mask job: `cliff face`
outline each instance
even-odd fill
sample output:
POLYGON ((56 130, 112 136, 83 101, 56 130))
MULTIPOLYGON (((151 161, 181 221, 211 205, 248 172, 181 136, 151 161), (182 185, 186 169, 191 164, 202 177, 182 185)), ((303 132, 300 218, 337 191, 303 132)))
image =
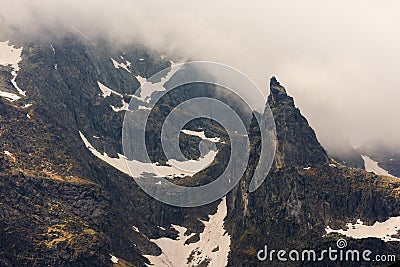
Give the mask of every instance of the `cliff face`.
MULTIPOLYGON (((273 168, 260 188, 251 194, 247 193, 248 177, 243 178, 239 186, 228 197, 228 216, 227 223, 233 240, 230 261, 231 266, 261 266, 255 254, 266 245, 271 249, 313 249, 319 251, 329 246, 335 247, 335 242, 339 237, 334 235, 323 237, 327 226, 337 229, 344 228, 345 222, 354 222, 358 219, 371 224, 377 221, 384 221, 389 217, 399 215, 399 207, 400 196, 398 192, 400 181, 386 177, 381 177, 334 162, 329 159, 325 151, 318 142, 313 131, 294 104, 293 100, 275 78, 271 78, 271 93, 268 100, 275 118, 277 137, 277 152, 275 158, 277 168, 273 168)), ((377 239, 373 240, 350 240, 352 248, 364 249, 368 248, 375 251, 388 252, 398 255, 399 244, 389 244, 377 239)), ((282 262, 274 261, 273 266, 325 266, 330 262, 308 263, 282 262)), ((350 267, 352 262, 345 265, 350 267)), ((356 262, 352 266, 358 266, 356 262)))
MULTIPOLYGON (((96 149, 113 157, 122 152, 121 143, 121 129, 124 110, 119 111, 139 86, 139 82, 135 76, 148 77, 171 64, 168 60, 135 45, 122 51, 113 49, 101 41, 95 44, 72 34, 67 37, 49 42, 38 40, 21 40, 23 47, 19 71, 16 80, 18 85, 26 91, 26 95, 14 102, 2 97, 0 101, 0 123, 1 131, 0 168, 1 176, 0 203, 1 231, 0 242, 1 252, 0 265, 11 266, 29 265, 34 266, 52 265, 67 266, 111 266, 110 254, 117 256, 121 261, 143 267, 148 261, 143 254, 160 254, 160 249, 148 239, 165 235, 173 237, 177 235, 171 224, 184 225, 191 231, 200 230, 204 227, 198 219, 206 220, 208 214, 215 212, 218 203, 195 209, 181 209, 165 205, 146 195, 130 177, 95 157, 85 146, 79 134, 81 130, 96 149), (98 82, 115 91, 105 98, 98 82), (124 68, 114 62, 127 64, 124 68)), ((8 75, 0 79, 0 88, 16 94, 8 75)))
MULTIPOLYGON (((144 266, 150 262, 142 255, 158 255, 161 251, 151 239, 163 237, 176 238, 178 233, 171 225, 181 225, 188 229, 186 234, 195 233, 190 242, 194 242, 205 227, 199 220, 207 220, 209 214, 215 213, 219 201, 199 208, 178 208, 165 205, 146 195, 130 177, 97 158, 86 148, 79 135, 80 130, 96 150, 115 158, 121 152, 121 128, 124 112, 121 108, 140 84, 136 77, 148 77, 171 64, 165 57, 135 45, 118 50, 110 48, 107 43, 99 41, 95 44, 78 36, 72 35, 52 42, 33 40, 21 41, 24 47, 16 83, 27 92, 20 100, 11 102, 4 97, 0 98, 0 134, 1 138, 0 161, 0 264, 7 266, 29 265, 34 266, 52 265, 71 266, 112 266, 111 254, 117 256, 124 265, 144 266), (99 82, 115 91, 106 97, 99 87, 99 82)), ((324 248, 335 243, 338 236, 323 237, 326 226, 343 227, 345 223, 361 219, 367 223, 400 215, 399 181, 381 177, 342 165, 334 166, 317 139, 314 132, 279 82, 274 77, 270 83, 271 91, 268 102, 274 115, 278 139, 275 163, 263 185, 253 193, 248 193, 251 175, 257 163, 257 152, 260 146, 257 129, 250 135, 252 150, 249 167, 237 186, 227 196, 228 214, 224 222, 231 237, 231 249, 228 266, 259 266, 255 253, 266 244, 280 248, 324 248)), ((211 180, 221 172, 228 157, 229 143, 221 126, 212 122, 194 123, 193 128, 204 127, 208 135, 220 136, 226 145, 220 145, 216 162, 203 172, 191 178, 178 179, 177 184, 198 185, 211 180)), ((399 253, 398 243, 390 244, 377 239, 351 240, 351 245, 358 249, 367 246, 377 253, 399 253)), ((182 135, 182 148, 189 157, 198 158, 199 152, 196 147, 200 139, 182 135)), ((0 88, 18 94, 10 83, 10 66, 1 69, 0 88)), ((162 159, 155 133, 149 145, 150 155, 162 159)), ((171 108, 166 102, 154 118, 153 125, 160 126, 159 120, 171 108)), ((175 97, 172 102, 197 95, 189 86, 184 94, 175 97)))
POLYGON ((305 117, 301 115, 299 109, 295 107, 293 98, 287 95, 285 88, 273 77, 270 81, 270 94, 268 98, 268 102, 274 116, 277 130, 277 137, 278 141, 275 158, 276 166, 280 168, 294 166, 309 166, 326 163, 328 162, 328 157, 323 147, 319 144, 314 131, 309 125, 305 117))
MULTIPOLYGON (((277 164, 302 165, 311 165, 315 163, 327 162, 328 156, 345 165, 357 168, 364 168, 364 162, 360 154, 354 149, 351 146, 345 138, 341 138, 339 133, 336 137, 335 144, 322 148, 316 137, 313 129, 308 124, 307 120, 301 115, 299 110, 294 108, 294 102, 292 97, 288 96, 284 87, 273 77, 270 81, 270 95, 268 99, 269 104, 274 113, 276 123, 281 125, 282 130, 280 131, 278 139, 285 143, 289 147, 278 147, 277 152, 277 164), (287 159, 286 162, 280 154, 290 154, 291 160, 287 159), (284 125, 297 125, 297 128, 288 126, 284 131, 284 125)), ((330 140, 329 144, 334 143, 330 140)))

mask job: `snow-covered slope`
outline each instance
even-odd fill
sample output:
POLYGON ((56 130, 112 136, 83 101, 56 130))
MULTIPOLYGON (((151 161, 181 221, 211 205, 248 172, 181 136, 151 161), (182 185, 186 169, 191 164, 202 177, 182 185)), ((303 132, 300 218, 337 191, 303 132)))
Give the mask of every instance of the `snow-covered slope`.
POLYGON ((168 166, 161 166, 156 163, 146 163, 134 160, 127 160, 124 155, 118 154, 118 158, 112 158, 105 152, 101 153, 94 148, 81 131, 80 136, 86 147, 98 158, 104 161, 118 170, 134 177, 141 177, 147 174, 153 174, 157 177, 165 177, 169 178, 191 176, 202 170, 211 164, 215 158, 218 152, 212 150, 203 157, 198 160, 189 160, 180 162, 175 160, 170 160, 167 162, 168 166))
MULTIPOLYGON (((11 65, 12 69, 11 73, 13 77, 11 80, 11 82, 16 90, 17 90, 19 94, 24 96, 27 94, 23 90, 19 88, 16 82, 17 74, 20 68, 18 64, 22 60, 21 56, 22 50, 24 48, 15 48, 14 45, 9 45, 9 41, 5 41, 7 42, 0 42, 0 65, 6 66, 11 65)), ((15 97, 5 96, 3 92, 2 96, 16 100, 15 97)))
POLYGON ((195 234, 185 236, 186 228, 181 226, 173 225, 174 228, 179 232, 178 237, 176 240, 168 238, 153 239, 151 241, 158 245, 162 251, 161 255, 157 256, 145 255, 154 266, 165 267, 198 266, 207 262, 209 267, 222 267, 227 265, 228 261, 228 256, 230 249, 230 237, 224 227, 224 220, 227 214, 226 198, 223 198, 215 214, 209 216, 209 221, 203 221, 205 227, 203 233, 200 233, 200 240, 194 243, 186 244, 184 243, 195 234))
POLYGON ((378 166, 378 163, 374 161, 370 158, 367 156, 363 155, 362 157, 365 163, 365 170, 370 172, 374 172, 375 174, 388 176, 395 177, 389 173, 389 172, 382 168, 378 166))

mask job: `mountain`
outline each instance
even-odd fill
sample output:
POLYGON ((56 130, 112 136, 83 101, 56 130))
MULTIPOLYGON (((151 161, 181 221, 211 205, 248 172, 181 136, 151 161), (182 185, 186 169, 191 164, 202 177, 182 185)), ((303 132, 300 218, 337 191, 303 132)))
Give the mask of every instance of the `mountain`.
MULTIPOLYGON (((1 200, 1 265, 10 266, 36 265, 77 266, 109 266, 113 264, 110 254, 118 256, 120 260, 140 267, 149 262, 143 255, 160 253, 160 249, 148 238, 158 238, 163 234, 176 237, 177 232, 170 224, 183 225, 185 220, 189 229, 202 229, 203 225, 197 218, 207 220, 207 215, 216 210, 216 204, 194 210, 175 208, 163 204, 147 196, 129 176, 115 169, 92 154, 86 147, 80 136, 81 131, 93 146, 113 157, 122 152, 121 143, 121 127, 124 113, 123 104, 140 84, 136 76, 148 77, 171 64, 168 60, 157 54, 153 54, 139 46, 132 47, 124 53, 116 51, 100 41, 94 44, 72 32, 70 36, 48 42, 40 40, 24 40, 16 83, 27 92, 19 100, 11 101, 5 97, 1 97, 1 175, 2 179, 1 200), (100 84, 106 84, 115 91, 105 98, 100 84), (119 67, 124 63, 130 67, 119 67), (197 214, 191 217, 188 213, 197 214)), ((11 75, 7 75, 2 79, 1 90, 15 95, 19 94, 10 81, 11 75)), ((11 72, 11 66, 6 66, 6 72, 11 72)))
POLYGON ((285 88, 273 77, 270 81, 270 94, 268 98, 268 102, 274 116, 275 122, 278 126, 277 135, 278 142, 275 157, 276 166, 279 168, 287 166, 305 166, 328 163, 328 157, 326 152, 317 140, 314 130, 309 126, 307 120, 301 114, 299 109, 295 108, 293 98, 287 95, 285 88))
MULTIPOLYGON (((252 125, 250 138, 251 152, 248 168, 240 181, 226 197, 204 206, 193 208, 180 208, 164 204, 152 198, 142 191, 120 163, 122 159, 121 128, 128 103, 143 81, 164 68, 174 66, 176 60, 136 44, 116 48, 104 40, 89 40, 75 31, 65 36, 37 39, 17 38, 0 46, 13 59, 0 61, 0 134, 1 138, 0 161, 0 265, 5 266, 144 266, 152 263, 158 266, 177 264, 181 266, 257 266, 270 264, 257 260, 257 252, 267 245, 272 249, 313 249, 320 251, 330 246, 334 248, 339 237, 345 238, 352 249, 369 249, 378 254, 394 254, 400 260, 400 243, 386 240, 380 236, 356 239, 354 234, 340 235, 334 232, 327 234, 332 229, 344 229, 346 224, 359 220, 372 227, 376 221, 387 222, 400 216, 400 181, 395 178, 380 176, 333 161, 318 141, 314 132, 283 86, 275 78, 271 78, 268 102, 275 119, 277 137, 275 161, 264 183, 255 192, 249 193, 248 189, 258 158, 260 148, 259 127, 252 125)), ((216 145, 218 152, 213 163, 205 170, 193 176, 175 176, 173 182, 186 185, 200 185, 211 181, 220 174, 227 162, 230 143, 222 126, 211 121, 194 121, 180 137, 180 144, 184 154, 195 160, 201 158, 198 143, 205 139, 220 140, 216 145)), ((154 160, 165 166, 165 159, 158 145, 160 122, 176 103, 204 92, 214 97, 218 95, 215 88, 192 89, 197 87, 185 86, 179 95, 170 95, 154 113, 149 126, 154 133, 148 141, 149 153, 154 160)), ((332 263, 326 260, 319 262, 271 262, 272 266, 326 266, 332 263)), ((360 266, 356 263, 346 262, 342 266, 360 266)), ((140 99, 141 108, 145 110, 147 104, 140 99)))
MULTIPOLYGON (((338 237, 334 235, 326 235, 329 228, 344 228, 344 222, 354 222, 358 219, 370 225, 377 221, 385 221, 389 217, 399 215, 399 196, 398 192, 399 180, 388 177, 383 177, 337 163, 329 159, 325 151, 320 145, 313 131, 295 106, 293 100, 273 77, 270 84, 271 92, 268 101, 275 118, 278 141, 275 159, 275 168, 270 172, 261 188, 252 194, 246 193, 246 179, 227 197, 228 211, 227 223, 233 240, 230 260, 231 266, 257 266, 261 263, 257 260, 256 253, 266 244, 271 250, 280 248, 291 249, 313 249, 320 251, 329 246, 334 247, 338 237)), ((399 243, 386 243, 380 240, 364 239, 350 239, 352 249, 359 249, 368 247, 372 250, 397 254, 399 243)), ((301 263, 301 266, 326 266, 330 262, 310 263, 301 263)), ((274 266, 298 265, 293 263, 274 261, 274 266)), ((358 263, 347 263, 342 266, 359 266, 358 263)))

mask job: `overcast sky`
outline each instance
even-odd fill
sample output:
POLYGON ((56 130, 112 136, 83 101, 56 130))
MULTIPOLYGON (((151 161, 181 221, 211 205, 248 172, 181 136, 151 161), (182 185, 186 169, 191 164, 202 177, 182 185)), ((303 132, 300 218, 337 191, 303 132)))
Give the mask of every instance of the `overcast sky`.
POLYGON ((324 143, 335 141, 336 131, 350 140, 353 145, 358 145, 369 138, 379 138, 390 141, 399 137, 400 126, 398 122, 400 91, 400 0, 337 0, 333 1, 313 0, 240 1, 214 0, 142 0, 134 1, 74 0, 8 1, 0 0, 0 31, 15 27, 33 32, 43 26, 52 29, 73 26, 90 35, 99 35, 119 43, 142 42, 149 47, 192 58, 222 62, 237 68, 249 76, 268 94, 267 82, 270 76, 276 75, 313 126, 324 143))

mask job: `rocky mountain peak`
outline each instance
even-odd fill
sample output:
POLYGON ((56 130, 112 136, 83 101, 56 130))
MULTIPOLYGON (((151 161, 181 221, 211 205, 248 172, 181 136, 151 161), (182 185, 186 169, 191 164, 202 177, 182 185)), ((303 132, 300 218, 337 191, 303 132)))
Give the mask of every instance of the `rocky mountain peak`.
POLYGON ((286 103, 294 107, 294 101, 292 97, 288 96, 285 87, 283 87, 280 83, 276 78, 277 77, 272 77, 270 80, 270 95, 268 99, 270 107, 277 105, 284 104, 286 103))
POLYGON ((295 106, 293 98, 287 94, 286 90, 275 77, 270 78, 270 94, 268 98, 268 103, 271 109, 275 119, 277 138, 278 139, 275 158, 275 163, 278 168, 296 166, 306 166, 327 163, 328 161, 328 155, 318 141, 314 131, 309 125, 307 120, 295 106))
POLYGON ((280 83, 275 76, 272 76, 270 80, 270 84, 271 90, 274 90, 276 92, 281 92, 285 94, 286 94, 286 90, 285 89, 280 83))

